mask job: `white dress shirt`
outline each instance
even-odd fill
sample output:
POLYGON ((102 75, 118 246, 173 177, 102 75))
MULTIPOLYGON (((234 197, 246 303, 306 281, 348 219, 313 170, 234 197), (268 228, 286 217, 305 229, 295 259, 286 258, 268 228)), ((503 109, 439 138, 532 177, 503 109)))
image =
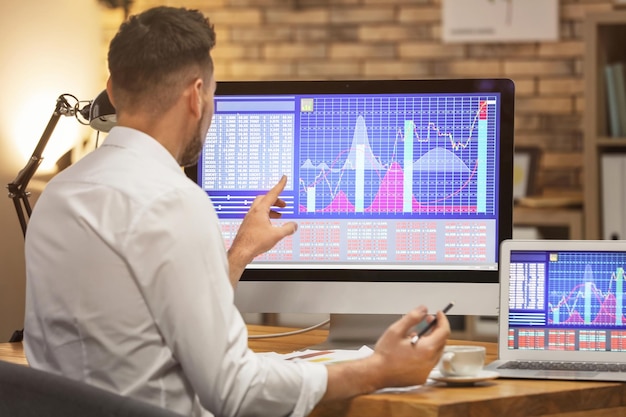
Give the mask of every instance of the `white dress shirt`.
POLYGON ((25 330, 25 349, 30 366, 65 375, 125 395, 132 396, 188 416, 286 416, 305 416, 326 391, 327 371, 323 365, 281 361, 254 354, 248 347, 246 326, 234 303, 234 293, 228 277, 228 262, 216 214, 206 193, 187 178, 170 153, 154 139, 134 129, 115 127, 99 148, 59 174, 50 182, 37 202, 28 228, 26 240, 27 284, 25 330))

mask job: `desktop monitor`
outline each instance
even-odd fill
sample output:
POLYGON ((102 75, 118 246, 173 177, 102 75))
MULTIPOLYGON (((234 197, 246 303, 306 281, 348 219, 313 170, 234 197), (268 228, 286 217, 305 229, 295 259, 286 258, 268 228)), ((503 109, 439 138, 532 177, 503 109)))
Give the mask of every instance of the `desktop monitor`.
POLYGON ((214 202, 227 248, 254 198, 270 189, 284 173, 289 179, 281 198, 287 202, 280 221, 293 220, 300 225, 296 234, 278 243, 275 248, 254 260, 246 269, 237 288, 235 301, 241 312, 282 313, 330 313, 330 338, 376 338, 392 319, 423 303, 433 312, 444 307, 451 300, 456 303, 450 314, 496 316, 498 307, 498 245, 512 234, 512 194, 514 83, 506 79, 451 79, 443 80, 305 81, 235 81, 218 83, 215 98, 215 114, 197 167, 187 171, 214 202), (369 337, 360 333, 371 330, 369 337))

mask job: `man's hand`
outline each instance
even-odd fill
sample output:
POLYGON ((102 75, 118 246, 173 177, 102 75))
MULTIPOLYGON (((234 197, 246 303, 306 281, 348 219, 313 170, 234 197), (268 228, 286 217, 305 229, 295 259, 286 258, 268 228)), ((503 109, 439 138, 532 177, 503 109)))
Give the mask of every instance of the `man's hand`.
POLYGON ((412 344, 409 336, 414 335, 410 333, 412 328, 424 320, 432 320, 434 316, 428 316, 425 307, 419 307, 412 310, 389 327, 377 342, 373 356, 379 356, 385 370, 386 380, 382 381, 382 386, 389 387, 394 387, 416 385, 424 383, 432 369, 436 366, 441 356, 450 332, 449 323, 445 314, 439 310, 436 315, 437 323, 430 332, 419 338, 416 344, 412 344))
POLYGON ((440 311, 436 314, 437 322, 430 332, 419 338, 416 344, 411 344, 411 338, 415 333, 410 330, 424 320, 433 320, 432 316, 428 317, 426 307, 418 307, 413 310, 391 325, 384 333, 378 341, 372 355, 363 359, 328 365, 328 381, 327 390, 322 400, 326 401, 349 398, 353 396, 372 392, 381 388, 410 386, 423 384, 441 357, 445 344, 450 333, 449 323, 444 313, 440 311))
POLYGON ((278 197, 283 190, 287 182, 287 177, 283 176, 280 180, 267 194, 256 197, 244 219, 234 239, 231 247, 228 251, 228 257, 231 283, 235 287, 246 266, 257 256, 269 250, 285 237, 294 234, 298 225, 294 222, 287 222, 280 226, 273 225, 270 220, 280 218, 281 214, 273 210, 272 207, 285 207, 286 203, 278 197))

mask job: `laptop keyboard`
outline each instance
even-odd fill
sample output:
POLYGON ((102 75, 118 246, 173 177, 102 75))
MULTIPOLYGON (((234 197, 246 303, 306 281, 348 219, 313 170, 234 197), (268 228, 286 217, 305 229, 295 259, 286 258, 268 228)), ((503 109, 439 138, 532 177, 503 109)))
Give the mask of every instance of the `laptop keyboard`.
POLYGON ((497 367, 500 369, 513 369, 536 370, 573 371, 600 372, 626 372, 626 363, 608 363, 586 362, 566 362, 544 361, 509 361, 497 367))

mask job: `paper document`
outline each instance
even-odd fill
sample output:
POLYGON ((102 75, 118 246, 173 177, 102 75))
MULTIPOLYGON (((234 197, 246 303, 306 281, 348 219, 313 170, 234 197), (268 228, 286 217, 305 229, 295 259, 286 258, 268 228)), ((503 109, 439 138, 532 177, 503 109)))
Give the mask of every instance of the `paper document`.
POLYGON ((297 351, 286 354, 279 354, 274 352, 264 353, 260 353, 262 355, 274 357, 285 360, 300 361, 305 361, 315 363, 329 364, 359 359, 369 356, 374 352, 370 347, 364 345, 357 350, 345 350, 341 349, 331 350, 313 350, 309 349, 302 351, 297 351))

